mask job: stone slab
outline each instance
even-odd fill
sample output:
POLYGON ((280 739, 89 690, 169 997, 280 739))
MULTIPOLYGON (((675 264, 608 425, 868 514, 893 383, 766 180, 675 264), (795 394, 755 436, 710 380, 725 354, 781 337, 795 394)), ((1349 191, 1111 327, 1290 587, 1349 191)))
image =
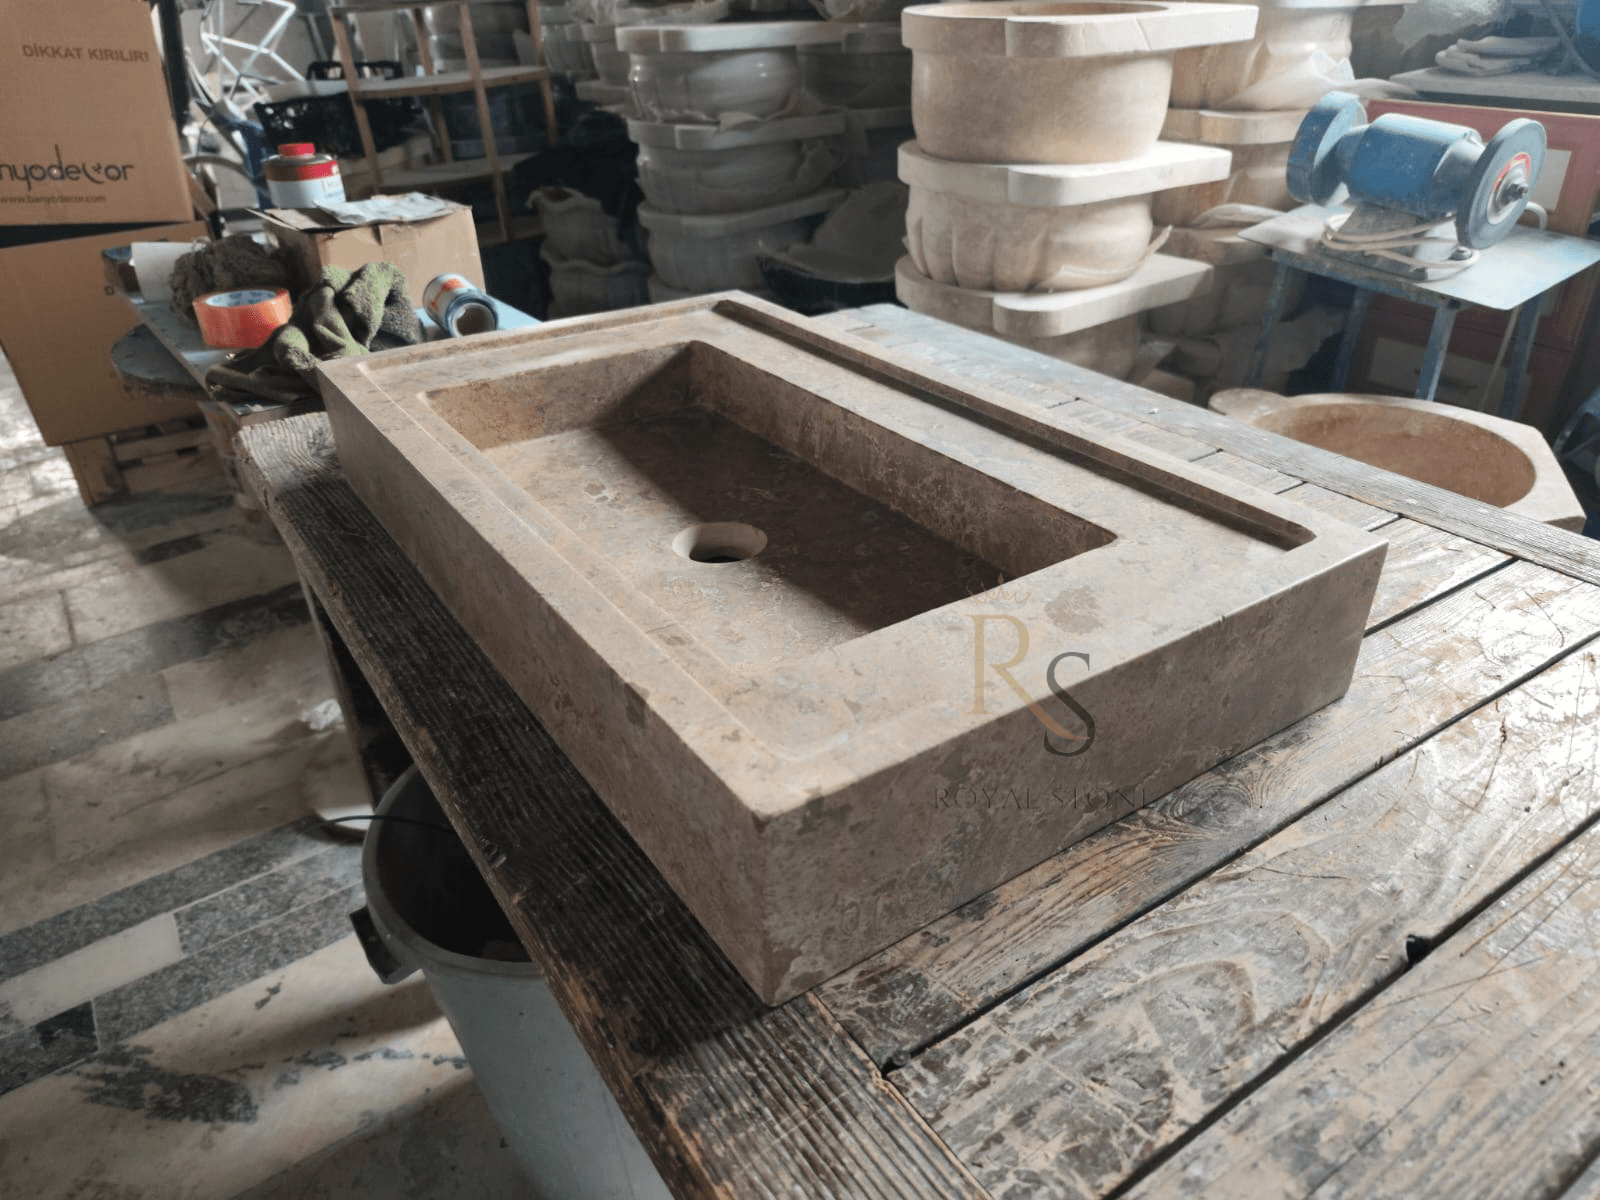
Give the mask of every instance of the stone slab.
POLYGON ((982 331, 990 330, 1003 336, 1035 339, 1065 335, 1167 304, 1186 300, 1207 290, 1213 268, 1207 263, 1155 253, 1133 274, 1119 282, 1098 287, 1050 293, 1007 293, 964 288, 935 282, 918 272, 909 257, 900 259, 896 269, 897 299, 913 310, 982 331))
POLYGON ((1254 5, 1133 0, 1113 5, 1094 3, 984 3, 918 5, 901 12, 903 44, 915 51, 1040 59, 1155 55, 1194 46, 1250 40, 1255 31, 1259 13, 1254 5))
POLYGON ((1385 551, 1380 538, 1106 433, 995 389, 950 385, 904 357, 734 293, 325 364, 322 384, 348 480, 765 1002, 782 1002, 1022 871, 1127 810, 1104 796, 1151 800, 1345 691, 1385 551))
POLYGON ((1230 171, 1231 155, 1220 148, 1162 141, 1137 158, 1112 162, 1077 164, 994 164, 950 162, 929 156, 914 140, 899 147, 899 178, 906 184, 989 203, 1003 203, 1039 207, 1076 206, 1224 179, 1230 171))

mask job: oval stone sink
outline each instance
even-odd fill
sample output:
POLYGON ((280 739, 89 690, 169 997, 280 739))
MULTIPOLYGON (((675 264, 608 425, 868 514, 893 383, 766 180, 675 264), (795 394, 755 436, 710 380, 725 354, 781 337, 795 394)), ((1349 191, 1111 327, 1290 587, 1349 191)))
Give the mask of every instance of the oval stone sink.
POLYGON ((1288 397, 1264 390, 1243 388, 1220 391, 1209 401, 1212 409, 1270 431, 1574 532, 1582 530, 1586 518, 1555 458, 1537 430, 1520 423, 1435 402, 1377 395, 1319 394, 1288 397))

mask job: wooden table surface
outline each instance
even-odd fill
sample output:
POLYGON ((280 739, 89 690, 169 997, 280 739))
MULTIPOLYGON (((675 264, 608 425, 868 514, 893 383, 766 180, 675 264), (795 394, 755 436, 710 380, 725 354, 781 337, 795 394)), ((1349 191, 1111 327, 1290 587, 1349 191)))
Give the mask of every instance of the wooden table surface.
POLYGON ((1407 1199, 1600 1195, 1600 844, 1596 769, 1600 764, 1600 545, 903 310, 881 306, 822 319, 898 355, 1059 408, 1081 420, 1380 532, 1390 547, 1353 684, 1346 697, 781 1008, 765 1009, 344 482, 322 415, 259 425, 241 435, 242 459, 295 558, 340 661, 364 746, 383 747, 379 705, 433 786, 668 1184, 680 1196, 785 1197, 1395 1196, 1407 1199))

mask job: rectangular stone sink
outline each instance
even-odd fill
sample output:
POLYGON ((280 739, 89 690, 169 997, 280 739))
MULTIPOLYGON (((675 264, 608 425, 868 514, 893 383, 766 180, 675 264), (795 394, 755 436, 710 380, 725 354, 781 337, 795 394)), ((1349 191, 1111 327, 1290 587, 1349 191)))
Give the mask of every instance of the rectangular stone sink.
POLYGON ((1347 688, 1386 545, 1373 536, 993 390, 963 391, 864 341, 820 331, 774 307, 735 293, 324 364, 324 389, 341 459, 350 481, 758 993, 769 1004, 797 994, 1337 697, 1347 688))

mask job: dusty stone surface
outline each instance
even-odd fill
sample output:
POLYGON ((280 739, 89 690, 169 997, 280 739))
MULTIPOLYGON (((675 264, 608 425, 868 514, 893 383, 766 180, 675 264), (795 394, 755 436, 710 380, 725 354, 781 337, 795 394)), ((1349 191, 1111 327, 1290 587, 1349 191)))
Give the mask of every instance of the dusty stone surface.
POLYGON ((1537 429, 1511 420, 1431 401, 1385 396, 1341 393, 1286 396, 1258 389, 1241 388, 1219 392, 1210 399, 1209 408, 1268 430, 1574 532, 1582 531, 1587 517, 1555 457, 1537 429))
POLYGON ((912 109, 917 138, 929 155, 962 162, 1083 163, 1121 160, 1145 154, 1157 140, 1167 111, 1175 51, 1188 47, 1248 40, 1255 30, 1257 11, 1254 6, 1133 0, 1122 3, 991 3, 920 4, 902 13, 902 37, 912 52, 912 109))
POLYGON ((759 300, 723 295, 327 364, 323 382, 341 460, 353 485, 766 1002, 793 996, 1336 697, 1347 687, 1385 549, 1379 538, 1129 443, 995 391, 960 391, 872 344, 823 331, 759 300))

